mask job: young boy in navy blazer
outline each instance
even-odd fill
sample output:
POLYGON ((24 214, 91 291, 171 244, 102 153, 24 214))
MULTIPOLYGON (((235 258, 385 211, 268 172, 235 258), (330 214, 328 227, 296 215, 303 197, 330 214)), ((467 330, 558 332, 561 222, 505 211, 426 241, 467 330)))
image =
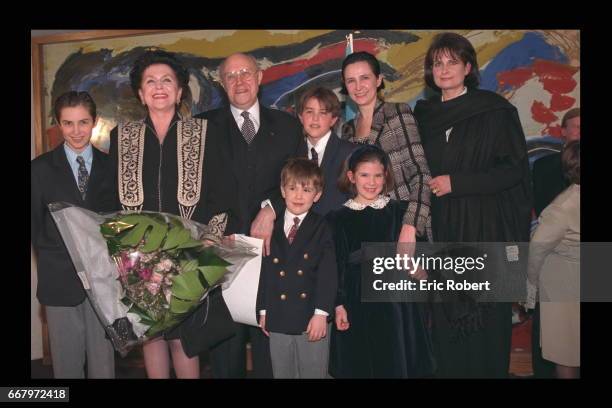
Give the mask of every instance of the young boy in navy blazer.
POLYGON ((337 283, 337 270, 332 232, 324 218, 310 209, 321 196, 323 188, 322 172, 318 165, 307 159, 291 159, 281 172, 281 192, 286 204, 285 213, 276 219, 271 242, 271 254, 263 260, 259 289, 257 307, 260 316, 260 327, 270 339, 270 348, 274 378, 326 378, 329 352, 328 319, 333 310, 337 283))

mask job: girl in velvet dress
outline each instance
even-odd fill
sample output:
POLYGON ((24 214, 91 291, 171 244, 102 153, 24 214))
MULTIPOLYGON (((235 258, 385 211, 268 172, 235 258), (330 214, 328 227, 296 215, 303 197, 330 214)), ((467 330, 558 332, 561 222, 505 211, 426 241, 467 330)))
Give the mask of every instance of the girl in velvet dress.
POLYGON ((402 226, 402 221, 408 203, 392 200, 384 193, 392 187, 393 180, 389 170, 389 159, 382 149, 372 145, 364 145, 356 150, 348 159, 348 168, 340 182, 340 187, 352 193, 354 197, 346 202, 342 208, 331 213, 329 217, 334 229, 339 278, 335 321, 336 325, 331 334, 330 373, 334 378, 398 378, 421 377, 431 375, 434 369, 431 344, 421 303, 391 302, 370 303, 361 301, 361 248, 363 242, 382 242, 397 243, 402 226))

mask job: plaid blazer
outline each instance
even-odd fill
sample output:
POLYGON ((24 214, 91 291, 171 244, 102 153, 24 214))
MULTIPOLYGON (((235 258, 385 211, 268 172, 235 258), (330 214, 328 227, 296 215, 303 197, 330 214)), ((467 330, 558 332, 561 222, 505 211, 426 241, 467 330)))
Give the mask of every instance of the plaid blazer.
POLYGON ((429 187, 431 176, 422 145, 417 125, 410 106, 403 103, 387 103, 379 100, 375 108, 371 127, 369 135, 364 138, 356 138, 355 121, 359 118, 360 113, 353 119, 343 124, 341 138, 354 143, 369 144, 375 144, 387 153, 390 160, 394 182, 393 191, 388 192, 392 199, 410 202, 403 219, 404 224, 413 225, 417 231, 417 236, 425 237, 431 241, 430 199, 431 191, 429 187))

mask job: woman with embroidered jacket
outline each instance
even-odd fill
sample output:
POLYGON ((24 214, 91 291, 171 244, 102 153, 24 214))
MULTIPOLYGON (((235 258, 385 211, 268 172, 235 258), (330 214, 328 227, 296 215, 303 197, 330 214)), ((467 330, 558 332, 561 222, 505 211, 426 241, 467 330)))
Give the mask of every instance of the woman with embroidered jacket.
MULTIPOLYGON (((135 62, 130 74, 130 83, 135 94, 146 109, 147 114, 144 120, 121 123, 111 133, 110 155, 113 166, 113 180, 117 194, 117 207, 126 210, 167 212, 216 227, 219 235, 235 232, 238 221, 233 214, 239 213, 231 208, 237 201, 232 188, 231 175, 224 170, 224 164, 228 159, 222 155, 227 149, 222 146, 224 139, 208 132, 206 120, 189 118, 179 112, 181 105, 189 99, 189 74, 175 54, 156 49, 145 51, 135 62)), ((170 353, 177 378, 198 378, 200 373, 198 353, 200 349, 188 353, 187 348, 197 349, 200 345, 191 345, 185 333, 198 333, 193 326, 200 324, 205 317, 201 307, 189 318, 164 336, 153 339, 144 344, 143 351, 148 378, 170 378, 170 353)), ((216 309, 211 299, 211 314, 216 309)))
MULTIPOLYGON (((494 92, 478 89, 479 75, 476 52, 469 40, 458 34, 447 32, 436 35, 427 51, 424 64, 425 82, 436 94, 429 99, 417 101, 415 113, 431 173, 433 239, 437 242, 527 242, 529 238, 531 199, 528 159, 525 138, 516 108, 503 97, 494 92)), ((508 377, 511 335, 511 303, 477 303, 468 296, 461 296, 457 301, 432 304, 432 333, 438 366, 437 376, 458 378, 493 378, 508 377)), ((508 273, 513 273, 508 263, 508 273)))
MULTIPOLYGON (((347 56, 342 63, 342 88, 341 93, 346 94, 357 104, 359 111, 355 118, 345 123, 342 128, 342 138, 355 143, 377 145, 389 156, 394 183, 394 187, 389 193, 391 198, 408 202, 399 239, 399 243, 413 243, 417 240, 431 240, 430 216, 430 189, 428 183, 431 178, 428 165, 424 154, 417 126, 409 105, 401 103, 386 103, 379 92, 385 87, 379 61, 369 52, 357 52, 347 56)), ((424 278, 423 271, 419 271, 417 277, 424 278)))

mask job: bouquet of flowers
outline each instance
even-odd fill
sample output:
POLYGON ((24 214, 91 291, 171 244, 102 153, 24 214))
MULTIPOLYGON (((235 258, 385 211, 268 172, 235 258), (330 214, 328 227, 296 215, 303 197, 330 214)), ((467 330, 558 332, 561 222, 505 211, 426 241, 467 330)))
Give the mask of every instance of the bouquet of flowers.
POLYGON ((166 213, 145 212, 135 213, 114 213, 103 216, 82 208, 63 203, 52 203, 50 209, 88 296, 117 351, 124 355, 135 345, 172 329, 192 313, 201 303, 206 301, 210 290, 222 284, 228 285, 236 276, 244 264, 255 255, 252 248, 240 242, 224 243, 205 225, 166 213))

